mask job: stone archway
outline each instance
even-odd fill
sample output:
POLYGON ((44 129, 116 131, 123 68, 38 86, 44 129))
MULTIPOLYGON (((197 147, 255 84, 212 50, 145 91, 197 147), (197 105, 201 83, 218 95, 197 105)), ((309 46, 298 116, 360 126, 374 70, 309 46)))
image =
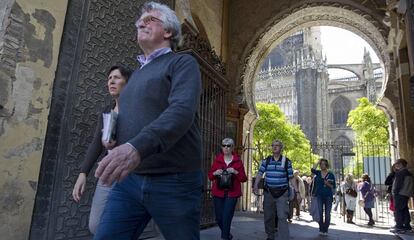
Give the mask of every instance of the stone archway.
POLYGON ((317 26, 321 25, 339 27, 353 32, 361 37, 369 43, 379 57, 384 70, 384 80, 381 95, 384 93, 388 78, 388 75, 391 70, 390 58, 387 52, 387 42, 383 33, 384 31, 378 27, 379 22, 375 20, 370 19, 369 14, 364 13, 358 9, 353 9, 348 6, 342 6, 337 3, 331 6, 324 4, 313 6, 307 6, 291 10, 290 13, 281 14, 273 19, 269 25, 257 39, 249 45, 253 46, 245 51, 246 60, 242 71, 242 76, 244 100, 253 114, 257 116, 254 100, 254 87, 256 76, 263 61, 267 54, 284 39, 288 36, 306 27, 317 26))

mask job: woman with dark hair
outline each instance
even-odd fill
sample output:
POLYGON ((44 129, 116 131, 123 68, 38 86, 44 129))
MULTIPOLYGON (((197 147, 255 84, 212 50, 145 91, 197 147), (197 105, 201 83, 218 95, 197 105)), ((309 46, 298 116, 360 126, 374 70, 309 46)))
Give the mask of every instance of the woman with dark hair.
MULTIPOLYGON (((115 146, 116 142, 114 141, 106 142, 102 141, 103 117, 103 113, 110 113, 111 111, 118 112, 118 99, 122 89, 126 84, 132 72, 126 67, 115 65, 110 68, 107 75, 107 85, 109 93, 113 99, 113 103, 105 107, 99 115, 93 140, 89 146, 84 160, 81 165, 81 169, 73 190, 72 195, 75 202, 79 202, 85 190, 87 176, 96 162, 100 160, 115 146)), ((91 233, 95 234, 102 213, 111 187, 105 186, 98 180, 92 203, 89 221, 89 228, 91 233)))
POLYGON ((362 199, 361 204, 366 214, 367 214, 369 218, 368 225, 372 227, 375 223, 373 219, 372 208, 374 208, 375 202, 375 189, 368 174, 364 173, 362 176, 362 183, 359 190, 361 193, 361 197, 362 199))
POLYGON ((327 236, 329 225, 330 227, 330 216, 332 207, 333 197, 336 187, 336 182, 334 174, 329 170, 329 163, 327 159, 322 158, 316 163, 311 170, 312 173, 315 174, 314 182, 315 194, 317 198, 318 202, 320 220, 319 221, 319 231, 322 236, 327 236), (320 170, 315 170, 319 164, 320 170))
POLYGON ((247 177, 245 172, 243 163, 238 155, 233 152, 234 146, 234 141, 229 138, 222 139, 222 152, 217 155, 208 174, 209 179, 213 182, 212 189, 212 193, 214 202, 216 219, 218 225, 221 231, 221 239, 231 240, 233 237, 230 231, 231 223, 234 213, 237 200, 242 194, 241 189, 241 183, 247 181, 247 177), (225 175, 230 175, 231 181, 225 181, 229 184, 224 183, 225 175))

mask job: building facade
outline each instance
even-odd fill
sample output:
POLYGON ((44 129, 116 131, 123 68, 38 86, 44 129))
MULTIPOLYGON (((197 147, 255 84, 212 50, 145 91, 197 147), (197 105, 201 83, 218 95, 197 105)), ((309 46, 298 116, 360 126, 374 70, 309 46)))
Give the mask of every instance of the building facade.
MULTIPOLYGON (((0 235, 5 239, 90 239, 87 227, 87 218, 94 187, 94 179, 90 178, 87 193, 81 205, 75 204, 70 198, 71 189, 76 179, 77 169, 91 139, 98 111, 107 100, 105 94, 104 73, 108 65, 121 62, 135 66, 134 58, 140 52, 135 41, 136 30, 134 25, 139 7, 144 1, 55 0, 4 0, 0 5, 0 141, 0 167, 3 173, 0 179, 0 235)), ((385 84, 379 93, 378 105, 387 113, 391 123, 399 156, 408 159, 410 168, 414 166, 414 62, 413 1, 351 0, 314 0, 280 1, 264 0, 260 1, 240 0, 161 0, 177 11, 181 22, 190 24, 192 29, 186 37, 199 54, 199 62, 209 63, 202 71, 204 79, 218 79, 203 86, 203 108, 207 111, 204 117, 203 134, 208 137, 203 147, 210 158, 218 151, 220 138, 225 128, 216 126, 231 126, 250 179, 253 175, 251 166, 249 145, 257 116, 254 104, 254 84, 262 63, 273 46, 279 44, 282 40, 306 27, 327 25, 340 27, 352 31, 365 39, 371 44, 384 65, 385 84), (214 74, 221 65, 211 59, 220 59, 226 69, 216 78, 214 74), (225 101, 218 93, 225 89, 225 101)), ((250 180, 243 187, 244 196, 240 201, 243 209, 249 209, 251 184, 250 180)), ((321 75, 316 68, 303 68, 298 77, 321 75)), ((350 101, 336 101, 344 110, 354 102, 350 101)), ((306 106, 297 104, 291 108, 299 111, 306 106)), ((344 112, 338 111, 337 118, 341 121, 344 112)), ((298 123, 302 117, 304 113, 296 115, 298 123)), ((210 207, 206 198, 202 206, 210 207)), ((295 95, 301 95, 299 88, 295 95)), ((331 104, 327 99, 327 108, 331 104)))
MULTIPOLYGON (((326 57, 322 56, 321 32, 319 27, 310 27, 298 32, 290 36, 270 52, 265 60, 257 77, 255 88, 255 98, 256 102, 274 103, 278 105, 291 123, 300 125, 305 134, 312 144, 321 143, 331 143, 337 145, 350 145, 354 140, 354 133, 347 125, 348 113, 358 105, 357 98, 366 97, 375 104, 377 99, 377 95, 381 90, 383 79, 381 64, 373 64, 369 52, 365 49, 360 64, 344 64, 328 65, 326 57), (342 78, 335 78, 329 77, 328 68, 344 69, 349 71, 350 75, 342 78)), ((340 158, 333 156, 334 165, 339 165, 340 158)))

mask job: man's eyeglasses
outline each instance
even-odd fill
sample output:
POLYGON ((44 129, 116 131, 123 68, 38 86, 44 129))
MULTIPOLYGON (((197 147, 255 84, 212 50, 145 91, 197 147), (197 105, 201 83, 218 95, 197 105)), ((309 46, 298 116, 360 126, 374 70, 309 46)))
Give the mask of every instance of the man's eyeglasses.
POLYGON ((146 25, 150 24, 152 22, 158 22, 163 23, 163 20, 160 19, 151 15, 147 15, 137 20, 136 25, 136 27, 140 27, 138 25, 138 23, 142 22, 146 25))
POLYGON ((223 147, 231 148, 232 146, 233 145, 229 145, 223 144, 222 147, 225 148, 223 147))

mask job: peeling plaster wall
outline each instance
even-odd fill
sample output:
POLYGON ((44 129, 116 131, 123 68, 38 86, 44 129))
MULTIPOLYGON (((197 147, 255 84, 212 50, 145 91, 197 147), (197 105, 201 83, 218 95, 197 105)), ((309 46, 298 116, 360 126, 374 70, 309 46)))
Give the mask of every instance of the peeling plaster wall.
POLYGON ((14 1, 6 0, 0 11, 0 86, 0 156, 0 167, 1 171, 0 184, 0 234, 2 239, 27 239, 29 232, 41 160, 43 145, 45 137, 53 84, 67 4, 67 0, 20 0, 14 1))

